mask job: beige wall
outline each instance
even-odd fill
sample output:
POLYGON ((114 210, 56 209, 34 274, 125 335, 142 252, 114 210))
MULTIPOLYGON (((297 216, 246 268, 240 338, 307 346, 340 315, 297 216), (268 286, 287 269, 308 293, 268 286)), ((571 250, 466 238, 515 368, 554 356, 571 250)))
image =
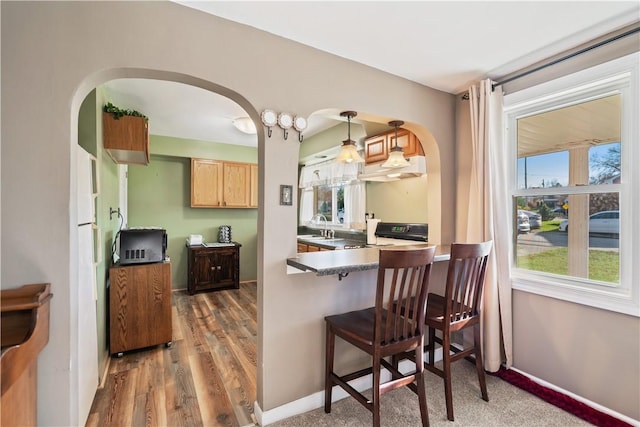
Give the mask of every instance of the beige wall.
POLYGON ((514 367, 555 385, 634 419, 640 421, 640 320, 636 317, 607 311, 520 291, 513 291, 514 367))
MULTIPOLYGON (((429 224, 437 224, 444 243, 453 237, 453 204, 454 100, 453 96, 245 27, 174 4, 162 2, 1 2, 2 53, 2 288, 13 288, 27 282, 52 282, 51 340, 39 358, 38 425, 75 425, 76 398, 73 394, 75 329, 69 313, 75 313, 77 278, 72 260, 76 258, 75 203, 69 196, 76 191, 71 146, 77 143, 78 112, 81 102, 89 92, 109 79, 125 77, 161 78, 191 84, 231 97, 259 123, 259 112, 267 108, 306 116, 325 108, 362 111, 378 117, 403 118, 429 149, 437 148, 442 164, 431 162, 429 181, 429 224)), ((264 133, 259 134, 260 206, 258 213, 258 325, 258 401, 263 411, 322 390, 323 338, 323 316, 372 303, 372 273, 354 273, 345 279, 286 274, 285 259, 296 252, 295 238, 296 208, 278 205, 279 184, 296 185, 299 144, 296 139, 284 141, 278 131, 269 140, 264 133)))

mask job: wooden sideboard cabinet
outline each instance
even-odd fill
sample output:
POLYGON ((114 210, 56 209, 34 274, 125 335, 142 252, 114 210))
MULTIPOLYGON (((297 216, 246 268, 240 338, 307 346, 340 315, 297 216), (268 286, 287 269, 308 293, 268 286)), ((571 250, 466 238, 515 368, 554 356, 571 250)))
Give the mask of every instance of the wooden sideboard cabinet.
POLYGON ((193 295, 195 292, 234 288, 239 288, 239 250, 241 245, 234 242, 232 246, 209 247, 201 246, 187 246, 188 254, 188 292, 193 295))
POLYGON ((120 356, 126 351, 162 344, 171 345, 172 339, 171 278, 171 266, 169 262, 136 265, 114 266, 110 268, 109 308, 110 318, 110 353, 120 356))

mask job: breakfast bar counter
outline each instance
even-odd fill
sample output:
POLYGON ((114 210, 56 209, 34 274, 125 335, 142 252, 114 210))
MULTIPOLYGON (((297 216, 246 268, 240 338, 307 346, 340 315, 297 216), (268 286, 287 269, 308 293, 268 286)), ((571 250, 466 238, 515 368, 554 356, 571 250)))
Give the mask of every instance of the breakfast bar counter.
MULTIPOLYGON (((372 247, 356 249, 327 251, 319 252, 298 253, 296 257, 287 259, 287 265, 295 269, 289 269, 289 273, 314 272, 319 276, 337 275, 340 280, 351 272, 378 269, 379 252, 382 248, 372 247)), ((450 246, 446 245, 438 245, 436 251, 434 262, 444 261, 448 261, 450 257, 450 246)), ((429 246, 424 244, 417 244, 409 246, 388 246, 384 247, 385 250, 406 249, 413 247, 418 247, 429 246)))

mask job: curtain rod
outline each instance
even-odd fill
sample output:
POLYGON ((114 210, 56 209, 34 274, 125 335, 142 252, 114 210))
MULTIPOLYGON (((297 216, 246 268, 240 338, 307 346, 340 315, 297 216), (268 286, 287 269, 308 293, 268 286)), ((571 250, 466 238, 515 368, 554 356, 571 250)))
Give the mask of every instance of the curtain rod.
POLYGON ((501 81, 492 84, 492 90, 501 85, 523 77, 546 68, 557 64, 566 60, 570 59, 587 52, 620 39, 636 33, 640 31, 640 26, 636 26, 636 27, 589 46, 572 53, 564 56, 552 61, 516 75, 501 81))

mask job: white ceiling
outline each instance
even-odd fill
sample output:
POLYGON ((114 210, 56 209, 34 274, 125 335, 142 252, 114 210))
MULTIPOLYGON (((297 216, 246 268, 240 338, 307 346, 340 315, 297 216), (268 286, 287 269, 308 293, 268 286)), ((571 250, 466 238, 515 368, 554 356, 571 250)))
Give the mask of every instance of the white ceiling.
MULTIPOLYGON (((411 1, 407 2, 385 1, 176 1, 183 5, 260 29, 449 93, 457 94, 466 90, 471 83, 488 76, 495 79, 640 19, 640 1, 411 1)), ((125 79, 108 82, 106 87, 113 103, 122 108, 136 109, 149 117, 150 132, 154 134, 255 146, 257 138, 241 133, 230 124, 234 118, 247 115, 238 105, 223 97, 186 85, 152 80, 125 79)), ((312 116, 305 137, 337 123, 312 116)))

